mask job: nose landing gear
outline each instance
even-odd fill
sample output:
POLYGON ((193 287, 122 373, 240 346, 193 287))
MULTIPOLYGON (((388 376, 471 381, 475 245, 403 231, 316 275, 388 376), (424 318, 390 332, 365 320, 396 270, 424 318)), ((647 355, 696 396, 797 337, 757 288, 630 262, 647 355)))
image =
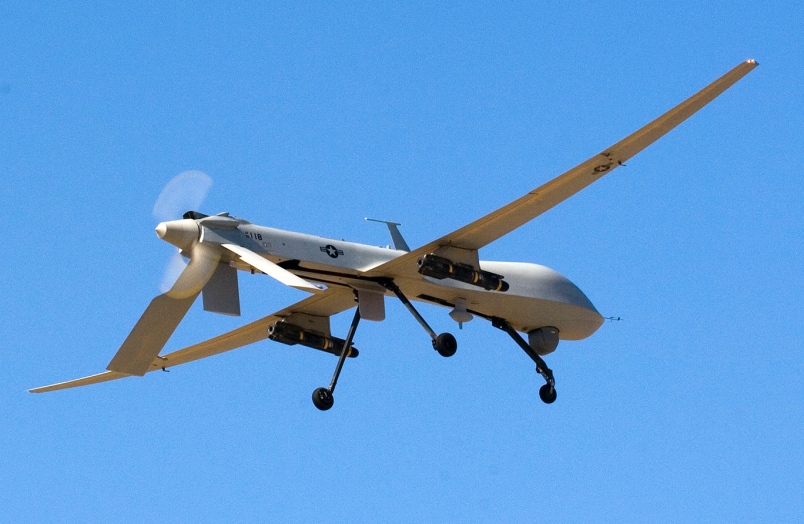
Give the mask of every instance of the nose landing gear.
POLYGON ((536 364, 536 371, 543 376, 546 382, 539 390, 539 396, 542 401, 547 404, 551 404, 556 400, 557 396, 555 388, 555 382, 552 370, 549 369, 544 361, 530 346, 512 326, 504 319, 495 317, 491 319, 493 326, 506 332, 525 352, 536 364))
POLYGON ((539 390, 539 396, 542 401, 547 404, 551 404, 557 399, 557 394, 555 388, 549 384, 544 384, 539 390))

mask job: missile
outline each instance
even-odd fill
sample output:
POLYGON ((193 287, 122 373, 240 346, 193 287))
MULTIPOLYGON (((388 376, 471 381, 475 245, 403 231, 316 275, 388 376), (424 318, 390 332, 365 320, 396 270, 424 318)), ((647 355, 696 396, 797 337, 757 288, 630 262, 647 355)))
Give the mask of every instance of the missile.
MULTIPOLYGON (((344 346, 345 340, 333 337, 328 337, 320 333, 307 330, 295 325, 282 321, 272 324, 268 329, 269 334, 267 338, 284 344, 291 345, 299 344, 335 355, 340 356, 344 346)), ((358 351, 353 345, 346 356, 354 358, 358 356, 358 351)))
POLYGON ((468 284, 480 287, 484 289, 504 292, 509 289, 509 284, 505 282, 503 276, 488 271, 478 270, 467 264, 459 263, 455 263, 445 258, 433 254, 429 254, 418 259, 417 263, 420 274, 438 279, 443 279, 447 278, 459 281, 468 284))

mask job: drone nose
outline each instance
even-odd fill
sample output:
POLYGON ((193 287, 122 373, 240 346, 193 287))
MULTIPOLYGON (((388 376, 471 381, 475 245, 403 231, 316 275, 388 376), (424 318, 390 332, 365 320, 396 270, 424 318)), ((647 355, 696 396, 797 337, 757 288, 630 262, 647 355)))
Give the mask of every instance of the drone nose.
POLYGON ((156 233, 159 238, 173 245, 182 249, 189 247, 194 242, 199 239, 200 234, 198 224, 193 220, 177 220, 159 223, 155 229, 156 233))

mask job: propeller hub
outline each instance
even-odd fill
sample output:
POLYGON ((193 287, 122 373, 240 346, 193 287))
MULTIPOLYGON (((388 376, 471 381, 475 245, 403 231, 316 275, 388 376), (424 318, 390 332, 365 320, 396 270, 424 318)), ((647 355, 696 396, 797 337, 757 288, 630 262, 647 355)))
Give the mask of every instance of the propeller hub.
POLYGON ((198 225, 194 220, 186 219, 163 222, 156 227, 156 233, 159 238, 181 249, 184 249, 189 247, 200 238, 200 229, 198 225))

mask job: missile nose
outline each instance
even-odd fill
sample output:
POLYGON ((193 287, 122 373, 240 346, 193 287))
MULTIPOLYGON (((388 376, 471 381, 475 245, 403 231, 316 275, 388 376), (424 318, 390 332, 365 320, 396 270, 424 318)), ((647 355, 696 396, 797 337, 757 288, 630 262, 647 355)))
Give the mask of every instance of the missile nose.
POLYGON ((198 224, 193 220, 186 220, 178 220, 159 223, 155 229, 157 236, 161 239, 181 249, 187 248, 200 238, 200 232, 198 224))

